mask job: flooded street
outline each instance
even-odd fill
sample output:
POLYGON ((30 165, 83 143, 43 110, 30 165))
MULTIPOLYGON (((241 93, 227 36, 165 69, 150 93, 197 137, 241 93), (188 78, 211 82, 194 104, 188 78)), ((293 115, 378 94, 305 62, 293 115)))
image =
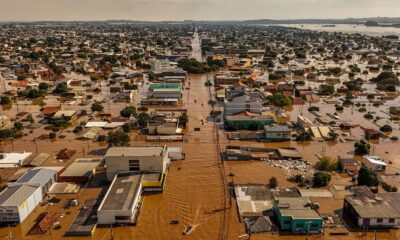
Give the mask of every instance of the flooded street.
MULTIPOLYGON (((302 143, 294 141, 278 142, 264 142, 229 140, 223 126, 223 122, 214 122, 210 117, 210 111, 223 111, 222 103, 213 108, 210 102, 216 100, 215 86, 205 87, 208 81, 212 82, 213 73, 199 75, 189 74, 183 88, 182 100, 177 107, 153 105, 148 109, 186 109, 189 120, 183 136, 183 142, 146 142, 146 135, 140 135, 138 130, 126 130, 131 138, 130 146, 166 145, 173 147, 183 147, 185 160, 172 162, 165 185, 165 191, 159 194, 142 196, 139 216, 136 226, 97 227, 91 237, 64 237, 65 232, 86 200, 93 198, 101 199, 103 188, 98 185, 82 188, 78 194, 61 196, 62 203, 39 206, 23 223, 11 228, 13 239, 90 239, 97 240, 120 239, 156 239, 165 240, 186 239, 201 240, 256 239, 373 239, 373 234, 361 235, 355 231, 346 236, 329 236, 331 229, 327 228, 324 234, 317 236, 280 236, 276 233, 246 236, 244 224, 240 219, 235 199, 231 194, 231 186, 235 184, 268 184, 270 177, 276 177, 280 188, 295 187, 298 185, 288 181, 288 174, 282 166, 266 161, 222 161, 221 154, 227 146, 274 148, 296 148, 310 167, 316 163, 319 155, 333 157, 354 157, 354 141, 364 137, 364 128, 378 128, 386 124, 393 124, 393 136, 400 136, 399 122, 391 123, 387 117, 388 107, 384 105, 374 107, 365 97, 360 97, 368 110, 383 118, 375 121, 365 119, 363 113, 353 106, 337 111, 335 105, 324 100, 338 100, 341 96, 324 97, 318 102, 311 105, 319 107, 319 112, 324 118, 335 122, 331 127, 337 129, 340 123, 348 123, 355 127, 346 132, 346 140, 331 142, 321 139, 302 143), (27 234, 34 224, 36 216, 45 211, 63 212, 63 217, 59 219, 62 228, 48 232, 43 236, 27 234), (73 198, 77 198, 79 202, 78 206, 67 210, 62 210, 62 204, 73 198), (183 235, 182 232, 190 226, 193 231, 188 235, 183 235), (329 118, 327 114, 335 114, 338 118, 329 118)), ((74 133, 70 127, 57 132, 56 140, 38 140, 42 135, 49 135, 50 131, 45 129, 45 123, 36 128, 23 130, 24 137, 12 140, 6 140, 0 143, 0 150, 7 152, 19 152, 48 153, 52 155, 42 166, 68 167, 76 158, 85 157, 103 158, 108 147, 105 142, 100 143, 89 140, 76 140, 80 133, 74 133), (54 157, 62 148, 74 149, 76 153, 70 160, 60 161, 54 157)), ((114 117, 119 116, 122 109, 129 105, 139 107, 141 99, 147 97, 149 89, 149 73, 135 80, 141 83, 134 99, 130 99, 129 103, 116 103, 112 101, 112 94, 108 91, 101 92, 99 97, 104 97, 104 111, 114 117)), ((399 143, 386 138, 382 138, 372 143, 371 155, 381 156, 389 163, 387 173, 400 173, 400 152, 399 143)), ((23 104, 16 102, 1 108, 2 113, 14 119, 21 113, 32 114, 36 124, 40 120, 41 108, 38 104, 23 104)), ((303 115, 316 124, 316 117, 308 110, 309 104, 296 105, 284 109, 283 113, 287 116, 284 122, 296 122, 298 115, 303 115)), ((321 205, 320 213, 326 214, 341 211, 343 206, 343 199, 333 198, 316 199, 321 205)), ((201 40, 196 28, 191 43, 192 49, 190 57, 202 62, 201 40)), ((331 183, 344 186, 352 184, 350 176, 343 174, 333 174, 331 183)), ((59 102, 64 110, 83 110, 90 111, 90 104, 68 104, 59 102)), ((400 239, 397 231, 378 233, 379 239, 400 239)), ((86 123, 99 117, 93 114, 80 117, 77 123, 86 123)), ((322 84, 306 80, 304 87, 316 90, 322 84)), ((6 226, 0 229, 0 237, 5 239, 10 231, 6 226)), ((18 169, 2 172, 3 177, 10 177, 18 169)), ((317 60, 312 60, 309 65, 319 67, 317 60)), ((373 84, 364 84, 367 88, 374 89, 373 84)), ((400 100, 396 99, 389 104, 398 104, 400 100)), ((296 160, 291 166, 297 169, 296 160)), ((108 130, 102 130, 103 135, 107 135, 108 130)), ((108 88, 100 82, 100 88, 108 88)), ((364 31, 360 25, 358 31, 364 31)))
POLYGON ((192 50, 190 56, 191 58, 195 58, 197 61, 202 62, 203 60, 201 48, 201 43, 199 37, 199 33, 198 35, 197 28, 196 30, 193 37, 192 44, 192 50))

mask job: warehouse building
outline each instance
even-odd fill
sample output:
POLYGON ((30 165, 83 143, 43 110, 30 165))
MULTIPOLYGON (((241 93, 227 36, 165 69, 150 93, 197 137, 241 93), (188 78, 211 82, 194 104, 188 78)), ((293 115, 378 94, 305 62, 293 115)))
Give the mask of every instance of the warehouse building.
POLYGON ((9 183, 8 187, 4 191, 0 193, 0 223, 22 223, 27 217, 43 199, 51 187, 53 183, 55 183, 57 179, 57 170, 41 168, 36 168, 27 172, 14 183, 9 183))
POLYGON ((57 180, 57 170, 45 168, 35 168, 30 171, 26 172, 23 176, 13 183, 9 183, 9 187, 13 186, 26 185, 37 187, 39 187, 41 195, 43 196, 47 194, 51 187, 57 180))
POLYGON ((85 183, 90 181, 95 173, 96 169, 99 165, 101 161, 100 159, 76 159, 64 172, 60 174, 59 179, 60 182, 74 182, 85 183))
POLYGON ((137 216, 142 188, 141 184, 143 177, 143 175, 139 173, 129 172, 121 172, 116 174, 112 183, 104 198, 97 211, 98 224, 113 224, 117 223, 126 224, 132 224, 137 216))
POLYGON ((8 187, 0 193, 0 223, 22 223, 26 218, 35 208, 43 199, 40 188, 35 186, 25 185, 17 185, 8 187))
POLYGON ((150 172, 152 173, 157 172, 166 175, 167 170, 170 164, 170 160, 168 156, 168 150, 166 146, 149 146, 145 147, 113 147, 108 150, 105 156, 106 167, 107 177, 110 182, 118 172, 128 171, 145 173, 146 172, 150 172))

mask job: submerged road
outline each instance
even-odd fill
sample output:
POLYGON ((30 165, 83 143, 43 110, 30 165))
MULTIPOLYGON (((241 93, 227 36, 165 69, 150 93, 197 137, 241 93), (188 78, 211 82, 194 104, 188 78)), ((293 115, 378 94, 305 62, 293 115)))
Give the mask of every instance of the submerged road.
POLYGON ((196 28, 196 30, 193 36, 194 37, 192 41, 192 50, 190 56, 191 58, 195 58, 197 61, 202 62, 203 60, 201 48, 200 44, 200 40, 199 35, 196 28))

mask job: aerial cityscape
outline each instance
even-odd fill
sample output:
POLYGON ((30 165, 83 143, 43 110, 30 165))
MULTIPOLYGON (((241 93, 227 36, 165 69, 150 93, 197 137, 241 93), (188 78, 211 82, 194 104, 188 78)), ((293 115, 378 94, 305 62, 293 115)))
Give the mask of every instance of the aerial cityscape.
POLYGON ((400 239, 400 24, 400 2, 393 0, 373 1, 347 0, 328 1, 316 0, 257 0, 251 1, 223 0, 97 0, 5 0, 0 3, 0 239, 91 239, 100 240, 123 239, 159 240, 192 239, 246 239, 259 240, 344 239, 400 239))

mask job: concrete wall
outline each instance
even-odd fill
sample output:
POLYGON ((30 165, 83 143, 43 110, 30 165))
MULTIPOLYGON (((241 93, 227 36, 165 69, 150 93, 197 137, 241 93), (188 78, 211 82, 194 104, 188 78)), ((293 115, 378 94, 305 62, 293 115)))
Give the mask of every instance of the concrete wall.
MULTIPOLYGON (((367 226, 372 227, 393 227, 399 225, 399 219, 394 219, 396 220, 392 223, 389 222, 389 218, 386 218, 382 219, 383 221, 379 223, 377 220, 377 218, 370 218, 370 224, 367 226)), ((359 218, 358 221, 358 225, 359 227, 363 227, 363 218, 359 218)))
POLYGON ((13 222, 22 223, 26 218, 36 207, 42 200, 42 196, 40 187, 39 187, 19 206, 0 206, 0 222, 5 223, 11 223, 13 222), (9 213, 14 214, 13 219, 6 217, 9 213))
POLYGON ((43 199, 42 190, 41 192, 40 188, 37 188, 31 196, 20 206, 19 207, 20 222, 23 222, 28 215, 36 208, 36 206, 40 204, 40 203, 43 199))
POLYGON ((128 156, 120 156, 114 157, 106 156, 105 161, 106 159, 106 167, 107 177, 110 182, 119 171, 129 171, 129 160, 139 160, 140 171, 157 171, 164 172, 169 161, 167 152, 167 150, 163 156, 146 156, 142 157, 128 156))

